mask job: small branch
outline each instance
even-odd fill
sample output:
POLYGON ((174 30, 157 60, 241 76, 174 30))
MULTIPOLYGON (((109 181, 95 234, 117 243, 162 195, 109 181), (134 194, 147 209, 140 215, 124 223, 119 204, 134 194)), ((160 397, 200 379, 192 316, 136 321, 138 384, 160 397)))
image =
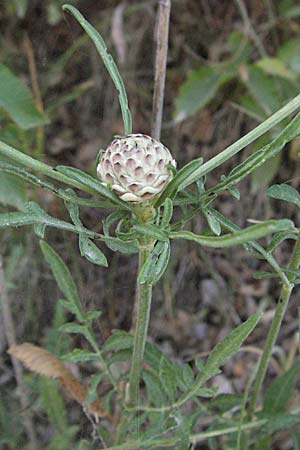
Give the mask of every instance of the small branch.
MULTIPOLYGON (((39 447, 34 427, 31 416, 28 410, 29 404, 26 391, 26 387, 23 378, 23 370, 21 365, 16 358, 12 357, 11 358, 20 395, 20 401, 24 416, 24 426, 26 430, 30 444, 30 450, 39 450, 39 447)), ((16 344, 15 332, 11 309, 8 295, 5 283, 2 260, 0 255, 0 300, 2 308, 5 335, 9 346, 10 347, 16 344)))
POLYGON ((265 57, 268 55, 267 54, 261 41, 258 35, 252 25, 246 8, 244 3, 243 0, 235 0, 239 10, 245 26, 246 32, 247 35, 251 38, 257 49, 261 57, 265 57))
MULTIPOLYGON (((255 381, 252 394, 250 398, 248 413, 248 421, 251 421, 253 417, 257 401, 265 376, 272 352, 273 348, 278 336, 283 318, 294 286, 292 283, 295 277, 294 275, 289 275, 288 277, 290 284, 283 285, 279 300, 277 305, 275 314, 270 328, 268 334, 263 353, 259 363, 256 380, 255 381)), ((295 270, 298 269, 300 262, 300 238, 296 242, 289 266, 289 269, 295 270)))
POLYGON ((152 115, 151 136, 155 139, 160 140, 164 96, 166 72, 168 45, 169 25, 171 5, 171 0, 159 0, 159 4, 157 16, 156 42, 157 44, 155 62, 155 72, 154 89, 153 102, 152 115))

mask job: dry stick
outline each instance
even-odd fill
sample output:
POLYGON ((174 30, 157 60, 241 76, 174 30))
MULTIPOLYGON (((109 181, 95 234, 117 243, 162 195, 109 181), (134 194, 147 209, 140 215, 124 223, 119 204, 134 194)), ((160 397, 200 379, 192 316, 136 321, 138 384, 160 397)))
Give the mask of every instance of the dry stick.
MULTIPOLYGON (((21 364, 13 357, 11 357, 20 396, 20 401, 24 414, 24 424, 30 443, 30 450, 39 450, 39 447, 36 435, 31 416, 28 410, 29 404, 26 391, 26 387, 23 378, 23 370, 21 364)), ((0 302, 1 302, 4 327, 6 337, 8 344, 10 347, 16 344, 15 332, 10 305, 9 298, 6 287, 4 278, 2 258, 0 254, 0 302)))
POLYGON ((261 57, 265 57, 268 55, 267 54, 261 41, 258 35, 252 25, 245 5, 243 1, 244 0, 235 0, 243 20, 246 28, 246 32, 248 35, 252 40, 257 48, 258 51, 261 57))
MULTIPOLYGON (((27 57, 33 93, 35 104, 39 112, 43 113, 44 109, 41 95, 38 81, 37 72, 34 54, 33 48, 31 42, 27 33, 25 33, 24 37, 23 46, 27 57)), ((38 127, 36 132, 37 146, 36 156, 40 159, 42 155, 43 151, 44 139, 44 134, 43 127, 38 127)))
POLYGON ((156 47, 155 70, 154 90, 152 116, 151 135, 154 139, 160 140, 164 95, 165 86, 166 70, 168 47, 169 26, 171 5, 171 0, 159 0, 159 3, 156 36, 157 47, 156 47))

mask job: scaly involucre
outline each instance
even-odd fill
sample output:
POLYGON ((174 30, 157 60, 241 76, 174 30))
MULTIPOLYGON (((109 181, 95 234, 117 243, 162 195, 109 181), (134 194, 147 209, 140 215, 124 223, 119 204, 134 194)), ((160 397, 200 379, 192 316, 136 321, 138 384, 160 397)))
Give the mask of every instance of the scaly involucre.
POLYGON ((146 135, 140 134, 130 134, 123 137, 115 138, 105 151, 97 167, 97 174, 99 178, 104 184, 109 186, 123 201, 139 203, 150 199, 162 192, 172 177, 172 172, 169 167, 169 163, 175 168, 176 162, 167 148, 158 141, 146 135))

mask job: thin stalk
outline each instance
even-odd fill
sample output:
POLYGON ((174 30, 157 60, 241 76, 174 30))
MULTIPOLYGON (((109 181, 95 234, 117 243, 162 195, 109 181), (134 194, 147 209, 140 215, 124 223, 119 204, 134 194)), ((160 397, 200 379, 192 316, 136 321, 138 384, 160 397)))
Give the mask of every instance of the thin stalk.
MULTIPOLYGON (((132 361, 129 379, 128 397, 127 401, 128 405, 133 406, 137 404, 138 400, 140 376, 141 372, 145 346, 149 322, 152 296, 152 285, 147 283, 138 285, 138 291, 139 299, 137 311, 137 318, 134 342, 132 361)), ((139 269, 142 267, 153 245, 147 246, 140 246, 139 255, 139 269)))
POLYGON ((160 140, 161 129, 163 108, 165 84, 168 47, 169 26, 171 5, 171 0, 159 0, 159 4, 157 16, 156 45, 155 72, 154 91, 152 113, 151 136, 156 139, 160 140))
MULTIPOLYGON (((288 275, 289 284, 284 284, 282 288, 279 300, 273 320, 270 328, 268 334, 263 353, 260 360, 256 377, 252 393, 250 397, 248 412, 248 421, 252 420, 258 398, 265 376, 266 372, 271 356, 273 348, 278 336, 283 318, 294 286, 292 283, 295 278, 295 275, 288 275)), ((300 239, 298 239, 295 244, 294 249, 289 266, 289 269, 295 270, 298 269, 300 262, 300 239)))
MULTIPOLYGON (((132 417, 132 411, 129 410, 129 406, 132 408, 138 406, 140 377, 141 373, 145 346, 149 322, 152 296, 152 285, 147 283, 143 284, 137 284, 136 297, 137 298, 136 311, 137 316, 136 320, 134 340, 134 344, 131 367, 129 378, 128 389, 125 395, 125 405, 121 417, 116 438, 116 443, 119 444, 123 440, 128 424, 132 417)), ((139 272, 152 248, 152 243, 148 241, 146 245, 140 245, 139 252, 139 272)), ((139 425, 137 421, 137 428, 139 425)))

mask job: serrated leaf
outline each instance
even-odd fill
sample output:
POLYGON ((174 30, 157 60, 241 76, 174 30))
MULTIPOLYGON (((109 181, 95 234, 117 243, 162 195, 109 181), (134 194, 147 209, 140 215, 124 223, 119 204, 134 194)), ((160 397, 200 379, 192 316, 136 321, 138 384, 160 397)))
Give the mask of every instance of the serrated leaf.
POLYGON ((28 129, 44 125, 48 122, 48 118, 36 108, 33 98, 29 89, 4 65, 0 63, 0 107, 4 109, 17 124, 21 129, 28 129))
POLYGON ((298 191, 296 189, 289 185, 285 184, 278 184, 272 186, 268 188, 267 193, 269 197, 293 203, 300 207, 300 195, 298 191))
POLYGON ((97 389, 98 385, 103 379, 105 375, 105 372, 104 372, 96 374, 92 377, 89 383, 87 394, 84 404, 87 406, 91 403, 97 399, 97 389))
POLYGON ((103 351, 115 351, 113 352, 120 350, 127 349, 133 346, 133 336, 132 336, 126 332, 119 330, 115 330, 117 331, 113 331, 112 335, 106 340, 103 346, 103 351))
POLYGON ((87 335, 87 329, 84 325, 80 325, 74 322, 70 322, 63 324, 59 329, 60 332, 76 334, 81 334, 85 336, 87 335))
POLYGON ((166 358, 162 358, 160 362, 159 368, 158 370, 159 378, 161 382, 165 392, 167 396, 171 402, 174 402, 176 394, 176 389, 177 381, 176 383, 177 374, 172 363, 169 362, 166 358))
POLYGON ((280 414, 286 411, 288 404, 293 394, 296 380, 300 375, 300 364, 298 361, 293 367, 283 374, 277 377, 270 385, 267 389, 265 394, 262 414, 271 415, 276 414, 280 414))
POLYGON ((261 313, 256 313, 250 317, 247 321, 243 323, 236 328, 227 336, 219 343, 216 345, 210 353, 203 370, 200 374, 200 378, 207 380, 220 369, 218 368, 223 365, 230 357, 236 353, 243 342, 248 336, 256 326, 262 315, 261 313))
POLYGON ((56 281, 59 287, 64 294, 66 298, 74 307, 74 311, 78 320, 81 321, 83 320, 84 316, 82 309, 78 292, 74 281, 69 270, 59 255, 44 241, 40 241, 40 245, 45 258, 48 263, 49 264, 56 281))
POLYGON ((142 377, 145 383, 146 387, 147 400, 150 405, 159 406, 163 405, 167 398, 159 377, 154 373, 149 370, 145 369, 142 372, 142 377))

